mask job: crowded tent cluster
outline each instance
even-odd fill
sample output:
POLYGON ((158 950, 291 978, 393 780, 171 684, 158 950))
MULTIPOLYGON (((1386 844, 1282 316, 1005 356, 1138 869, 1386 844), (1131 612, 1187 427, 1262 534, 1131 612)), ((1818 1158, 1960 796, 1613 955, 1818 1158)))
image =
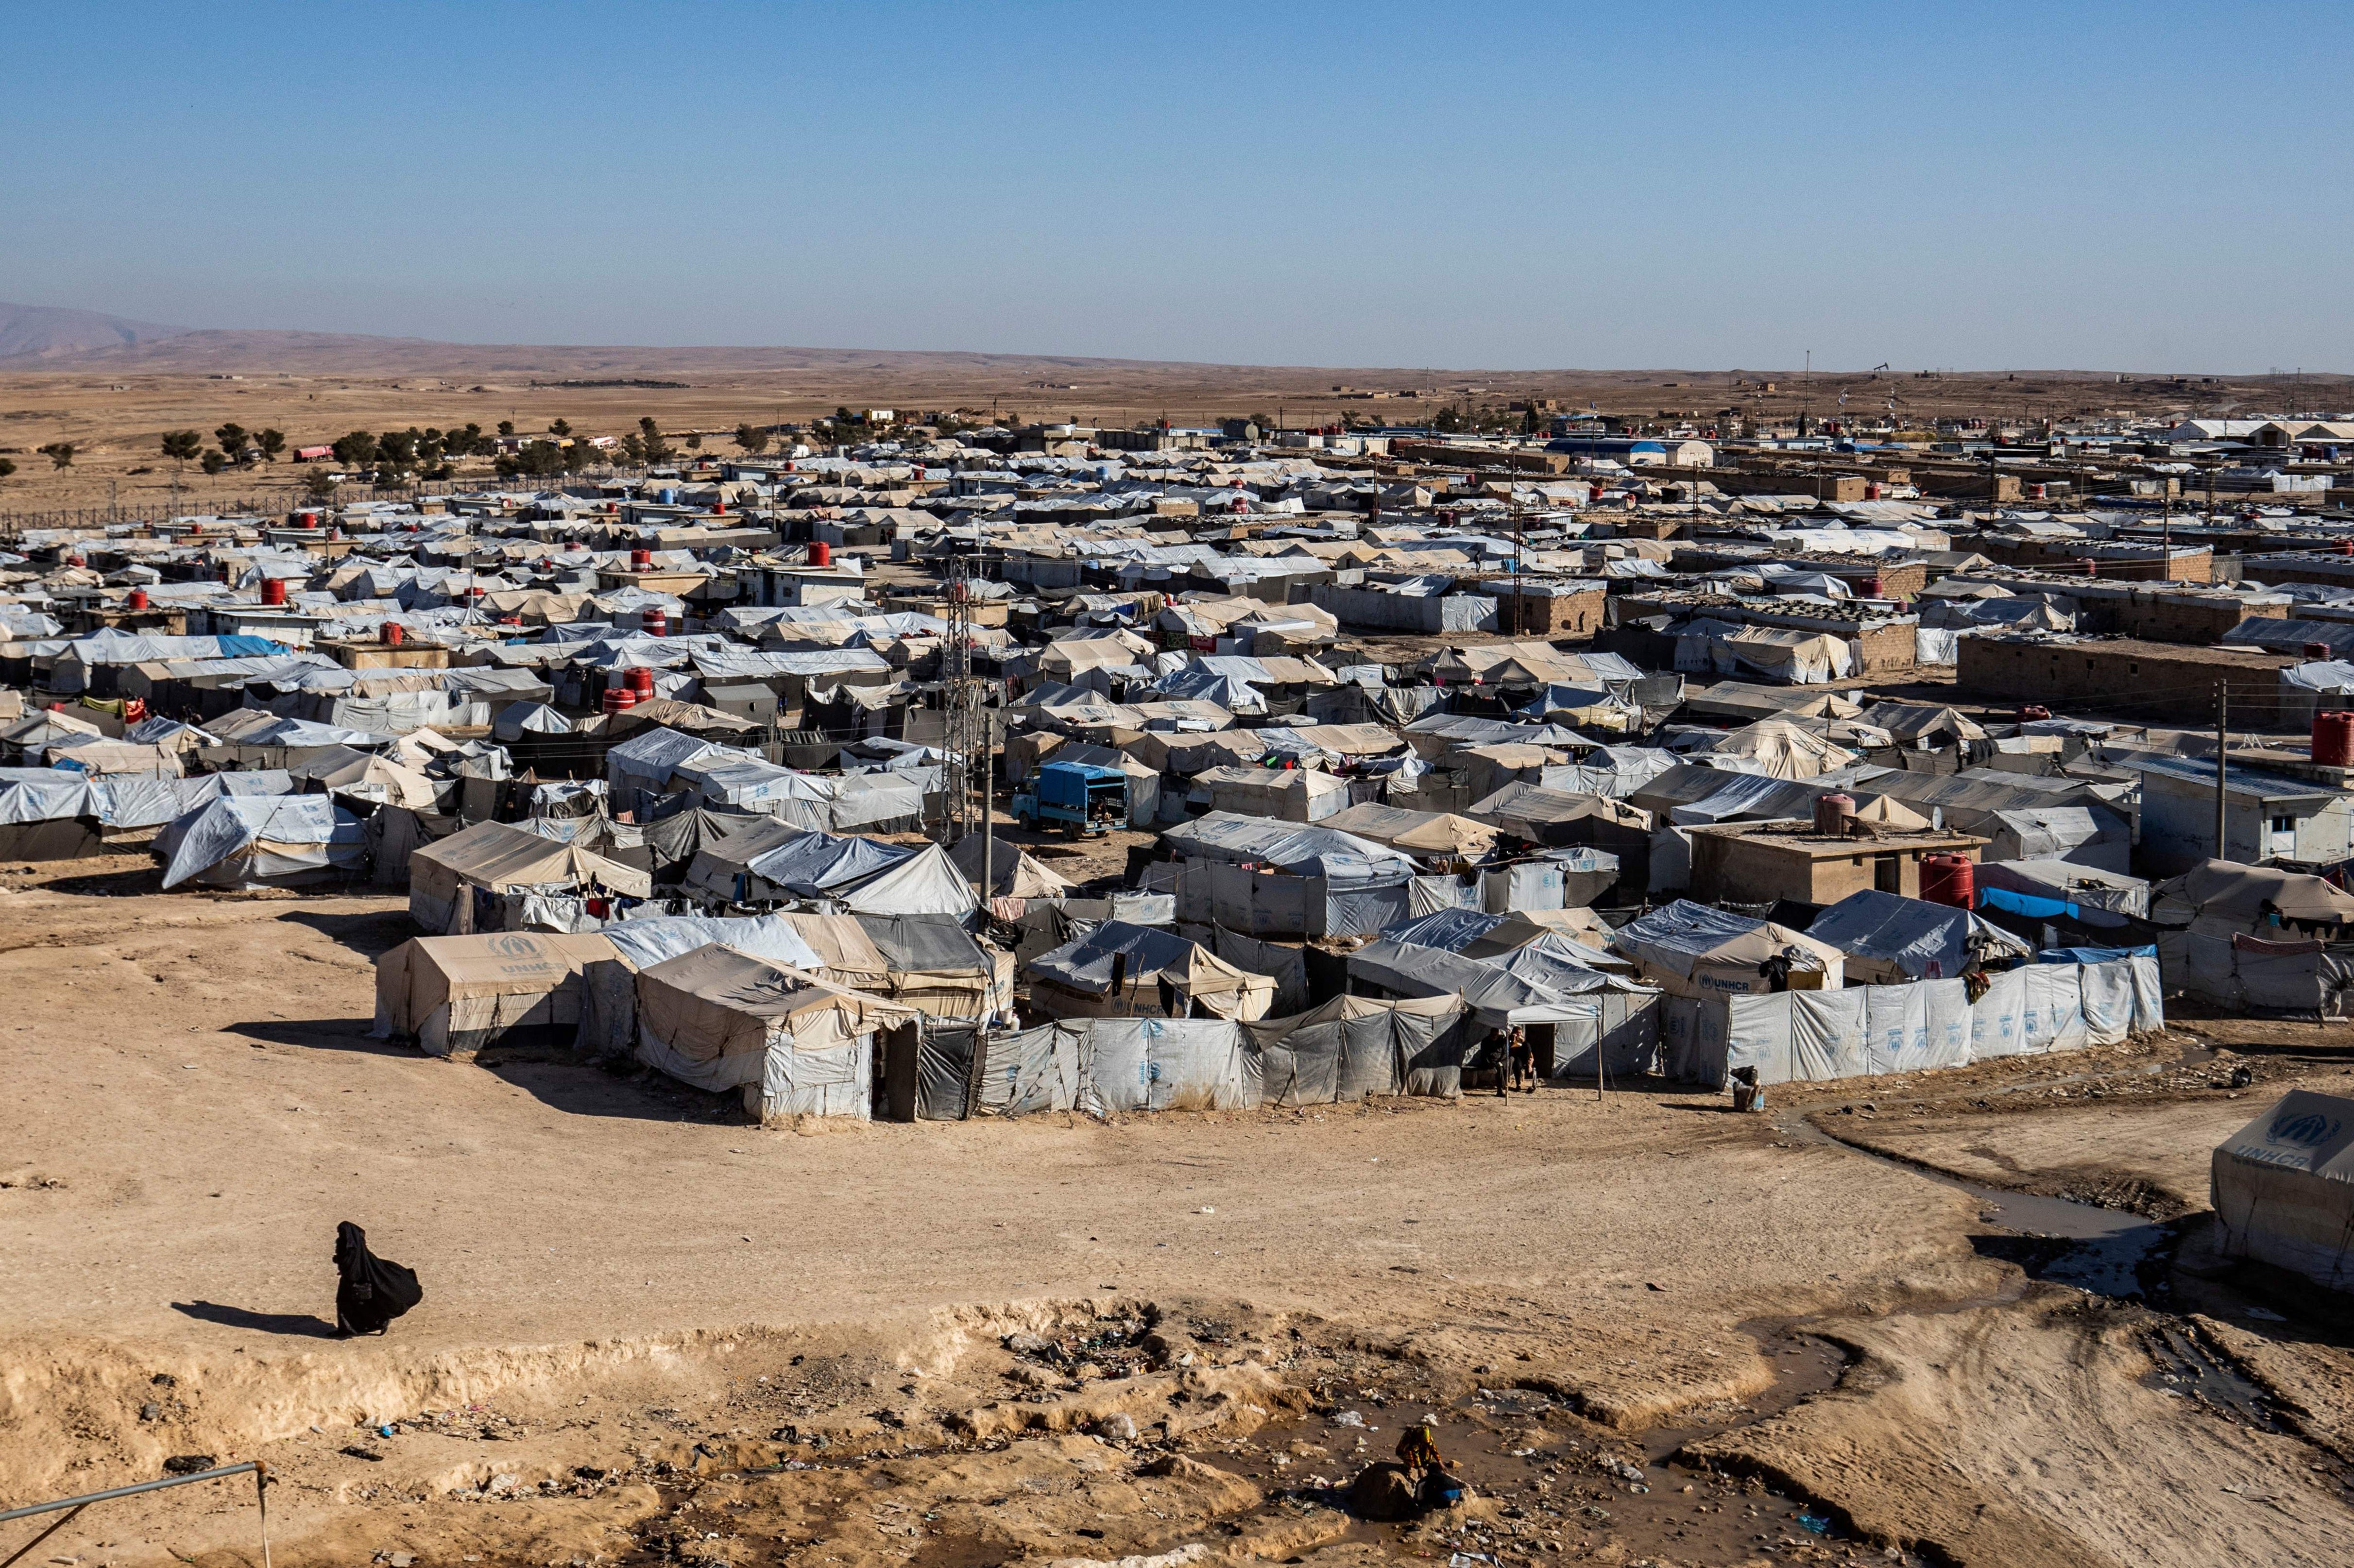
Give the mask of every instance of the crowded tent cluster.
POLYGON ((166 893, 355 886, 405 899, 418 934, 379 963, 378 1031, 457 1058, 529 1039, 741 1096, 754 1116, 960 1117, 1034 1110, 1211 1108, 1501 1087, 1524 1056, 1530 1082, 1603 1084, 1648 1073, 1707 1086, 1894 1073, 2119 1040, 2161 1027, 2168 995, 2343 1016, 2353 987, 2353 726, 2329 668, 2354 636, 2323 542, 2354 535, 2318 513, 2173 523, 2126 500, 2060 517, 1877 484, 1870 496, 1746 490, 1589 455, 1498 470, 1477 444, 1193 442, 1047 428, 705 464, 644 480, 27 534, 0 562, 0 853, 39 861, 147 849, 166 893), (2175 689, 2203 659, 2263 683, 2237 733, 2165 728, 2144 708, 2063 696, 2132 663, 2179 721, 2199 705, 2175 689), (2071 580, 2050 569, 2060 538, 2101 568, 2071 580))

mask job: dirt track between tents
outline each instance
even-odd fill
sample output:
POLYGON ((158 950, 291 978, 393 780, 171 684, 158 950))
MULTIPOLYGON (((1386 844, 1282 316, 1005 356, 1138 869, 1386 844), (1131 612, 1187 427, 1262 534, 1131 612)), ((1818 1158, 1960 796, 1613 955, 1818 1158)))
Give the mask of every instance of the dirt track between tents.
MULTIPOLYGON (((1977 1198, 1921 1173, 1659 1085, 1276 1113, 759 1129, 715 1098, 561 1061, 448 1064, 367 1039, 373 954, 412 933, 394 899, 156 895, 132 859, 0 871, 0 972, 10 1066, 0 1126, 0 1506, 153 1477, 172 1454, 270 1463, 273 1563, 558 1563, 606 1562, 1039 1563, 1201 1547, 1214 1561, 1484 1555, 1501 1563, 1918 1560, 2015 1563, 2329 1563, 2354 1552, 2344 1459, 2354 1452, 2349 1330, 2285 1297, 2186 1278, 2178 1315, 2036 1281, 2056 1247, 1982 1224, 1977 1198), (1331 1491, 1426 1409, 1480 1495, 1469 1510, 1401 1528, 1353 1520, 1331 1491), (330 1241, 345 1217, 422 1277, 427 1300, 385 1340, 332 1340, 330 1241), (2164 1382, 2178 1331, 2259 1397, 2235 1405, 2164 1382)), ((2106 1162, 2186 1198, 2207 1149, 2277 1086, 2025 1102, 2030 1083, 2124 1084, 2155 1058, 2101 1053, 1916 1077, 1870 1118, 1893 1153, 2009 1187, 2106 1162)), ((227 1483, 93 1509, 27 1561, 223 1567, 260 1561, 249 1491, 227 1483)), ((1852 1123, 1845 1086, 1776 1105, 1852 1123)))

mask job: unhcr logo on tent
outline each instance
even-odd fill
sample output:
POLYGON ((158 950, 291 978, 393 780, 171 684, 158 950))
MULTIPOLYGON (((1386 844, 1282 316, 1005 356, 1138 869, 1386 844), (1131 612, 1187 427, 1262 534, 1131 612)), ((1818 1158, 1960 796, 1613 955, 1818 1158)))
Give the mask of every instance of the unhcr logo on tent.
POLYGON ((2293 1145, 2308 1150, 2317 1148, 2337 1136, 2341 1124, 2336 1119, 2313 1111, 2284 1116, 2275 1118, 2267 1131, 2268 1141, 2293 1145))

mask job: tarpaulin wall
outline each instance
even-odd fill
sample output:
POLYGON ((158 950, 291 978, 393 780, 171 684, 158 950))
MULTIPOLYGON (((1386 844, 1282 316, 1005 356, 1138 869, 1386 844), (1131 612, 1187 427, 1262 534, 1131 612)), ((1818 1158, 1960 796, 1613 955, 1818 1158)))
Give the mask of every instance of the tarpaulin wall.
POLYGON ((2164 1028, 2157 959, 2145 953, 2096 963, 2038 963, 1994 974, 1987 992, 1973 1005, 1960 979, 1710 999, 1664 998, 1660 1003, 1663 1072, 1682 1079, 1722 1087, 1734 1067, 1755 1067, 1760 1083, 1825 1080, 1955 1066, 2006 1055, 2074 1050, 2164 1028))
POLYGON ((1335 1103, 1394 1093, 1450 1097, 1458 1091, 1460 1069, 1474 1043, 1460 1000, 1442 997, 1398 1003, 1344 996, 1296 1018, 1238 1023, 1225 1020, 1082 1019, 990 1037, 977 1074, 948 1048, 925 1064, 917 1114, 927 1119, 955 1119, 963 1113, 957 1085, 973 1085, 970 1115, 1008 1116, 1076 1109, 1100 1116, 1118 1111, 1217 1110, 1335 1103))

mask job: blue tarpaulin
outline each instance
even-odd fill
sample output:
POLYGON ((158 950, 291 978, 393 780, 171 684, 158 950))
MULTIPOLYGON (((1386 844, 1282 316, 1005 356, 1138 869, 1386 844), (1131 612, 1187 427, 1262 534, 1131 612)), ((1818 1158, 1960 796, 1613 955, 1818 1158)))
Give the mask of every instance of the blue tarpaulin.
POLYGON ((2000 888, 1978 888, 1979 907, 1990 907, 2031 917, 2046 918, 2062 916, 2074 919, 2082 919, 2081 907, 2075 904, 2025 895, 2000 888))

